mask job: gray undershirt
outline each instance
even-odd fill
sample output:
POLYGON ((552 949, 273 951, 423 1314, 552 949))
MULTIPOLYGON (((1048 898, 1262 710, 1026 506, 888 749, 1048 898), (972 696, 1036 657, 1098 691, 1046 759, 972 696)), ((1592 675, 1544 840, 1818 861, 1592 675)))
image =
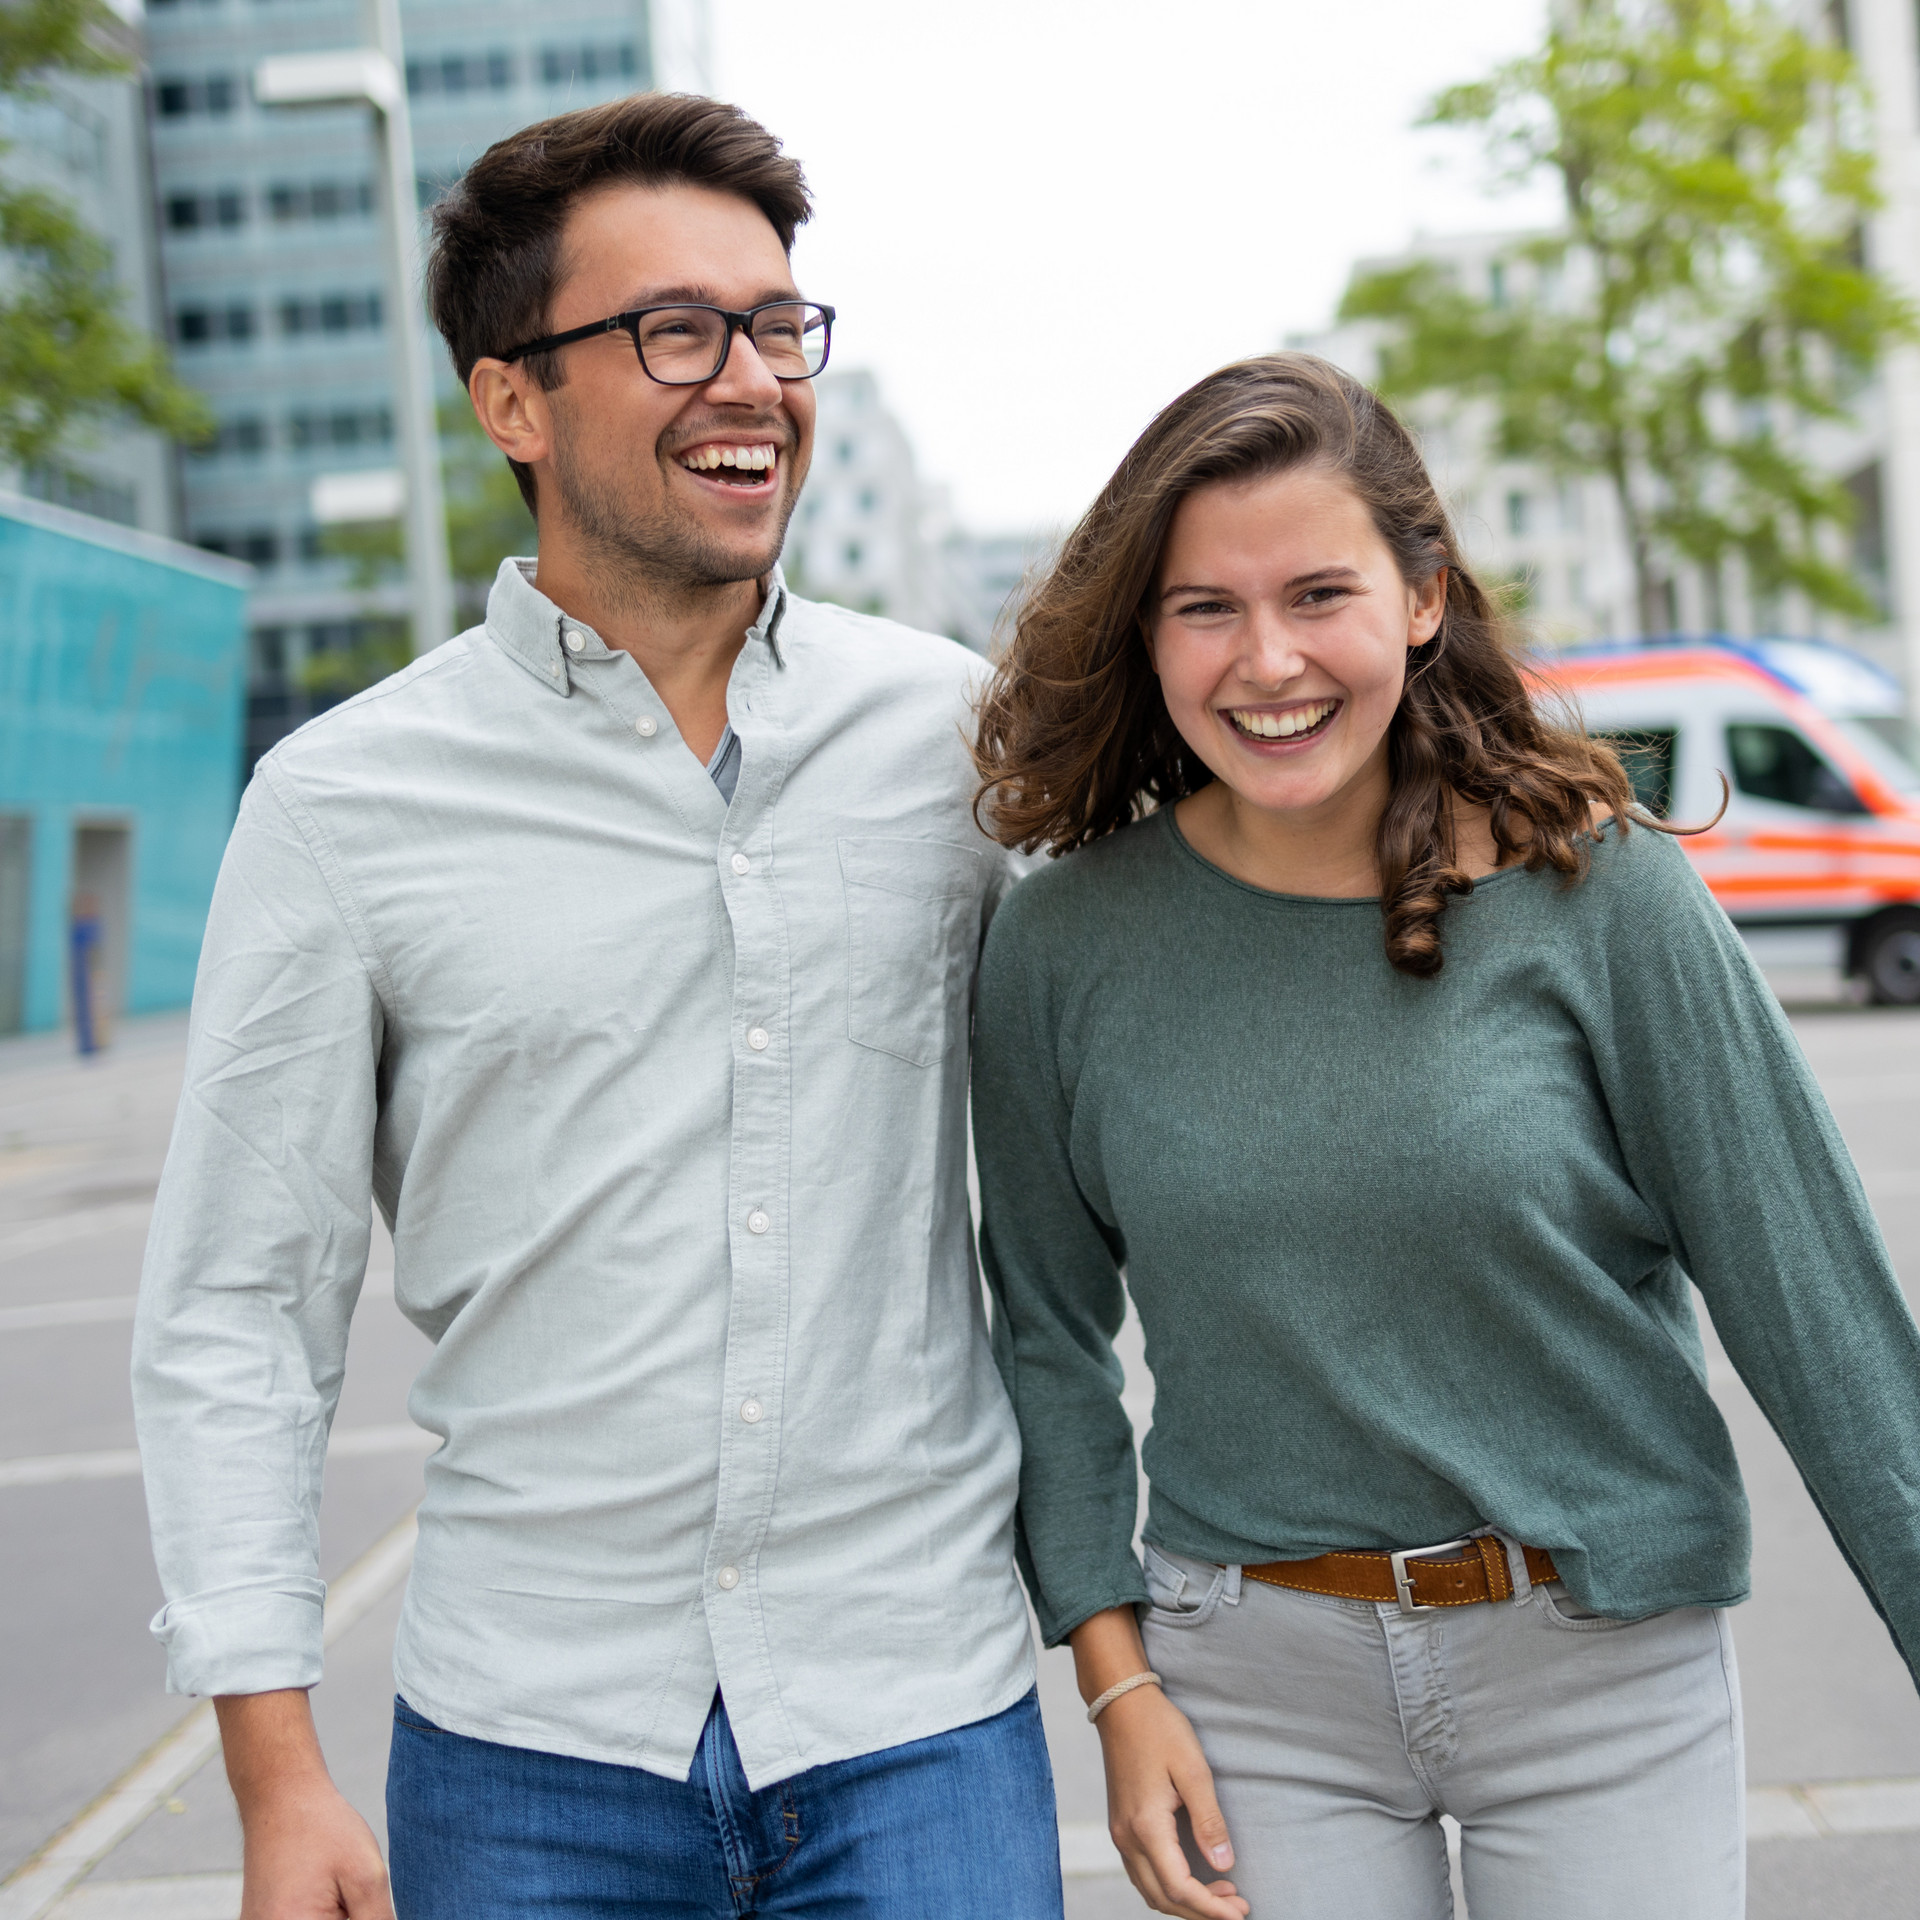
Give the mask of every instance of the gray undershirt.
POLYGON ((729 724, 725 729, 712 757, 707 764, 706 770, 724 799, 731 806, 737 784, 741 759, 741 742, 729 724))

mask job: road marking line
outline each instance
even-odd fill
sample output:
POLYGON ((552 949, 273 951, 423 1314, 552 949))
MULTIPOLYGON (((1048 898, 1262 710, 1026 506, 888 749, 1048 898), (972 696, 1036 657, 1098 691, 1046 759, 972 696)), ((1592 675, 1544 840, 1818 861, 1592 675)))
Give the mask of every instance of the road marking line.
MULTIPOLYGON (((76 1883, 220 1750, 219 1732, 212 1703, 204 1700, 0 1885, 0 1920, 41 1920, 76 1883)), ((331 1646, 380 1602, 407 1573, 417 1536, 417 1516, 411 1511, 330 1585, 324 1611, 323 1643, 331 1646)))
MULTIPOLYGON (((132 1294, 73 1301, 40 1303, 18 1307, 0 1308, 0 1334, 72 1325, 93 1324, 133 1320, 139 1296, 132 1294)), ((392 1298, 394 1278, 391 1269, 368 1270, 360 1298, 392 1298)))
POLYGON ((241 1907, 244 1877, 238 1872, 218 1872, 100 1882, 86 1881, 62 1898, 48 1916, 48 1920, 237 1920, 241 1907))
MULTIPOLYGON (((136 1449, 118 1449, 47 1456, 29 1456, 0 1460, 0 1489, 141 1476, 141 1460, 136 1449)), ((335 1431, 329 1439, 328 1458, 362 1458, 414 1452, 429 1453, 439 1445, 439 1438, 407 1422, 335 1431)))
POLYGON ((121 1296, 48 1303, 0 1309, 0 1333, 27 1331, 66 1326, 128 1321, 134 1317, 137 1295, 121 1296))
POLYGON ((0 1260, 10 1259, 99 1233, 137 1227, 145 1229, 150 1223, 153 1207, 151 1200, 101 1207, 32 1222, 0 1235, 0 1260))

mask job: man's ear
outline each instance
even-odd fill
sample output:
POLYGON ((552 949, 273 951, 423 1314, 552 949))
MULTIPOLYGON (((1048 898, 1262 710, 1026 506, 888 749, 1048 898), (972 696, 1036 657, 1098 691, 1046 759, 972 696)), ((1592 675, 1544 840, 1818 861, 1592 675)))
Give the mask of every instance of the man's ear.
POLYGON ((1442 565, 1430 578, 1414 591, 1407 644, 1410 649, 1426 644, 1437 632, 1444 616, 1450 569, 1442 565))
POLYGON ((475 362, 468 379, 468 393, 477 420, 494 444, 510 459, 529 467, 547 458, 550 452, 551 411, 546 394, 533 383, 522 363, 483 358, 475 362))

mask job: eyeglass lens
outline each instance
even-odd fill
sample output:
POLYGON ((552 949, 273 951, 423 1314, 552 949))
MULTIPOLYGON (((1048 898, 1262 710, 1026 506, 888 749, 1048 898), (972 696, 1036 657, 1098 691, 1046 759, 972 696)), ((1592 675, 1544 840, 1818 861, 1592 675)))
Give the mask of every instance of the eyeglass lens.
MULTIPOLYGON (((717 309, 698 306, 650 310, 637 321, 634 333, 642 364, 653 379, 668 384, 700 384, 716 376, 724 362, 729 342, 729 323, 717 309)), ((828 341, 827 315, 817 306, 797 303, 763 308, 752 316, 752 342, 764 363, 778 379, 811 378, 825 363, 828 341)))

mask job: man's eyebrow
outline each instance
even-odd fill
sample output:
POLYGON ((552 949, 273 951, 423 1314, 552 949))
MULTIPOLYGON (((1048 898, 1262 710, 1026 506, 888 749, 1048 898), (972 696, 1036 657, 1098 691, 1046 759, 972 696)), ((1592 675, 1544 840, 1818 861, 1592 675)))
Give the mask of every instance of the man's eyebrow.
MULTIPOLYGON (((728 303, 712 288, 694 282, 639 290, 631 295, 621 310, 631 311, 647 307, 678 304, 697 304, 728 308, 728 303)), ((797 290, 787 287, 764 288, 748 302, 748 308, 798 300, 797 290)))

